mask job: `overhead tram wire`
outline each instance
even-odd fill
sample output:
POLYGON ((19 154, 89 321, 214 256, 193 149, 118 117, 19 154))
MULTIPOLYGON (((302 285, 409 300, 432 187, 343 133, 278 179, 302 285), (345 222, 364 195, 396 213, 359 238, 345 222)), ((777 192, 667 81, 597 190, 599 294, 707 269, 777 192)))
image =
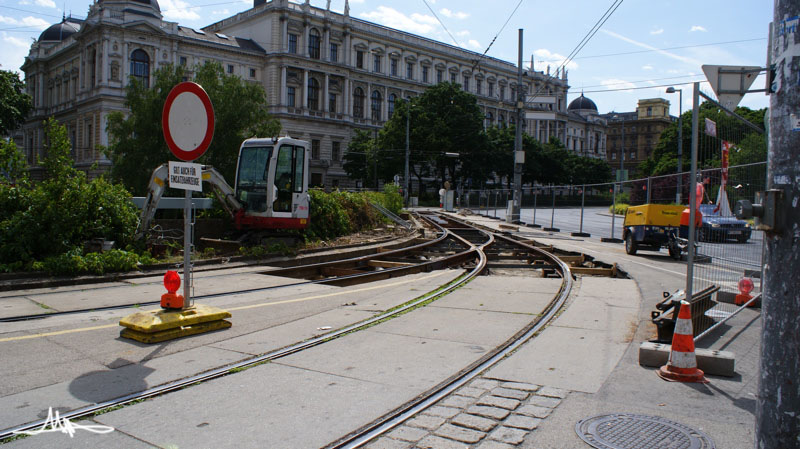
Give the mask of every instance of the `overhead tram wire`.
POLYGON ((485 57, 499 36, 515 14, 521 5, 524 0, 520 0, 500 29, 493 38, 481 56, 476 60, 471 69, 470 72, 474 72, 482 59, 485 57))
POLYGON ((453 40, 455 46, 460 47, 459 43, 457 40, 436 14, 432 8, 430 6, 427 1, 428 0, 422 0, 423 2, 436 19, 447 33, 453 40))
POLYGON ((754 39, 749 39, 729 41, 681 46, 671 47, 648 50, 642 50, 607 54, 583 56, 572 58, 575 59, 585 59, 627 55, 647 53, 652 52, 673 50, 694 48, 717 45, 721 45, 751 42, 768 40, 765 38, 752 38, 754 39))
MULTIPOLYGON (((557 71, 566 67, 579 52, 595 35, 622 3, 625 0, 614 0, 606 11, 578 44, 557 69, 557 71)), ((536 98, 542 90, 544 86, 543 85, 529 98, 532 100, 536 98)), ((526 104, 531 104, 533 101, 526 101, 526 104)))

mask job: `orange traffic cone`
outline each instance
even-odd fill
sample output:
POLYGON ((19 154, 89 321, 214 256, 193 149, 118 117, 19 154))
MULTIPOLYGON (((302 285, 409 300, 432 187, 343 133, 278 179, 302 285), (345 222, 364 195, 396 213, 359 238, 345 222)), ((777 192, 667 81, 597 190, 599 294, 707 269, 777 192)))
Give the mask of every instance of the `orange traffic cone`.
POLYGON ((667 364, 662 367, 656 372, 661 378, 668 381, 691 382, 708 383, 703 371, 697 368, 697 364, 693 336, 693 331, 691 317, 691 309, 688 302, 682 301, 675 327, 669 359, 667 364))

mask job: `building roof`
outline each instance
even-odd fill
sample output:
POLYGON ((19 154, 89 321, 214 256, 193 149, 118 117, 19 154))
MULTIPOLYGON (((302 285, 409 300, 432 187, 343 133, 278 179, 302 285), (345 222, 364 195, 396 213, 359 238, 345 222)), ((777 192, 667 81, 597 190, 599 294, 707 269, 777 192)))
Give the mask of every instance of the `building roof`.
MULTIPOLYGON (((143 5, 150 6, 156 10, 156 11, 160 12, 160 7, 157 0, 126 0, 132 3, 135 3, 143 5)), ((97 2, 101 4, 104 3, 104 0, 99 0, 97 2)), ((105 0, 106 1, 114 1, 115 3, 119 1, 120 0, 105 0)))
POLYGON ((598 111, 596 104, 590 99, 585 97, 582 92, 581 96, 575 99, 569 104, 568 109, 570 111, 589 110, 598 111))
POLYGON ((81 24, 75 19, 69 18, 65 18, 60 22, 49 27, 40 34, 38 41, 41 42, 58 42, 62 41, 79 30, 81 24))

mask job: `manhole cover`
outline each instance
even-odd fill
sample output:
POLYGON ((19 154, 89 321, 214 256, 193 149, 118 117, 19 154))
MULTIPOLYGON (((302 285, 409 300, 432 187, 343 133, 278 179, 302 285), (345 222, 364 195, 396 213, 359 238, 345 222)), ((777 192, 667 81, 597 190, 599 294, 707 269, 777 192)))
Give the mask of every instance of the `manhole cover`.
POLYGON ((601 449, 715 449, 714 445, 710 438, 703 433, 679 423, 674 422, 660 417, 622 413, 620 414, 599 415, 581 420, 576 425, 576 431, 579 437, 591 446, 601 449))

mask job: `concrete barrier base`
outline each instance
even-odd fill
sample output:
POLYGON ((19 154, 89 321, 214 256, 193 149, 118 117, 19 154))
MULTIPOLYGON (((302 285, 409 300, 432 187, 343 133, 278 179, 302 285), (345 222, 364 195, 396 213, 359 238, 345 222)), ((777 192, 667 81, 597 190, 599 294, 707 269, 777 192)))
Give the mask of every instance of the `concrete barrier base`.
MULTIPOLYGON (((731 352, 696 348, 695 352, 698 368, 707 374, 729 377, 734 377, 735 354, 731 352)), ((649 342, 646 341, 641 343, 639 350, 639 364, 644 366, 653 367, 659 367, 665 365, 668 361, 671 348, 671 345, 649 342)))

